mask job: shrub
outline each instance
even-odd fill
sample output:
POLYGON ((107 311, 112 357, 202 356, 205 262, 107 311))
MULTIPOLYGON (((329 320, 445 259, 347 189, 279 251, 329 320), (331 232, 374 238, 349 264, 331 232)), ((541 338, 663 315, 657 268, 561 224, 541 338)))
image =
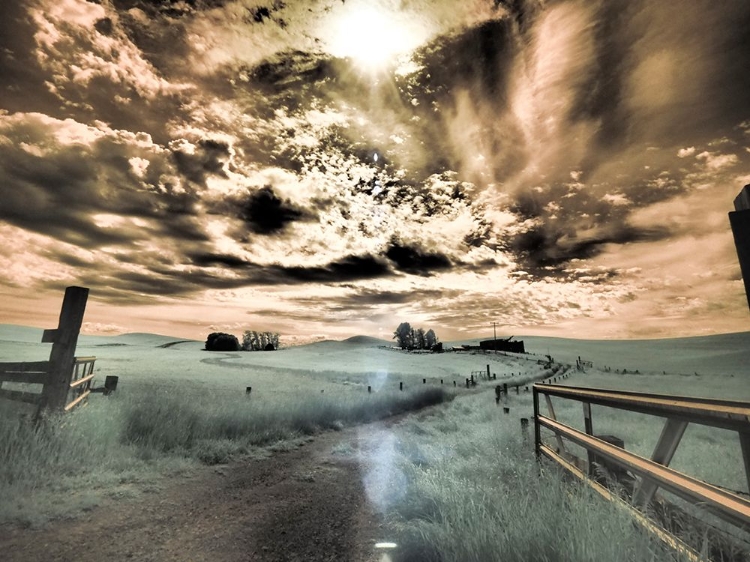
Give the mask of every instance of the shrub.
POLYGON ((205 344, 205 349, 209 351, 240 351, 240 345, 237 337, 233 335, 219 332, 209 334, 205 344))

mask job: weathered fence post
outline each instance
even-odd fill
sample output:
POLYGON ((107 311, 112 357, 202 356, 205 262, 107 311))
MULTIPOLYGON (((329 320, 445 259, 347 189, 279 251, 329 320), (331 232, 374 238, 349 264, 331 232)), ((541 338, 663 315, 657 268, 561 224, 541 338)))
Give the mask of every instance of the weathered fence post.
POLYGON ((508 392, 508 385, 509 384, 505 383, 503 385, 503 392, 507 398, 508 392))
POLYGON ((510 410, 510 408, 508 407, 503 407, 504 414, 509 414, 510 410))
POLYGON ((517 386, 515 387, 517 395, 520 393, 519 387, 520 389, 519 385, 515 385, 517 386))
POLYGON ((496 385, 495 390, 495 397, 496 403, 498 406, 500 401, 502 390, 500 386, 501 385, 496 385))
POLYGON ((426 384, 426 378, 423 378, 423 384, 426 384))
POLYGON ((745 288, 748 304, 750 307, 750 185, 746 185, 734 201, 735 211, 729 213, 730 224, 733 235, 741 272, 745 288))
POLYGON ((372 388, 369 384, 367 388, 369 394, 370 393, 372 392, 372 388))
POLYGON ((453 384, 455 388, 457 385, 457 383, 454 379, 453 384))
POLYGON ((251 386, 247 386, 246 389, 246 396, 248 397, 250 396, 252 391, 252 387, 251 386))
POLYGON ((524 442, 528 442, 529 435, 528 434, 528 430, 529 422, 528 418, 520 418, 521 429, 522 435, 524 442))
POLYGON ((403 391, 403 382, 399 382, 399 390, 402 391, 403 391))
POLYGON ((486 365, 487 375, 487 379, 490 380, 491 380, 490 365, 488 364, 486 365))
POLYGON ((88 297, 89 289, 81 287, 71 286, 66 288, 59 318, 58 328, 44 331, 42 339, 42 343, 53 343, 49 359, 50 364, 47 380, 44 385, 38 410, 36 416, 38 420, 43 410, 55 412, 63 411, 66 405, 75 359, 75 351, 88 297))
POLYGON ((117 386, 119 378, 118 376, 110 375, 106 376, 104 386, 104 395, 108 395, 116 391, 117 386))

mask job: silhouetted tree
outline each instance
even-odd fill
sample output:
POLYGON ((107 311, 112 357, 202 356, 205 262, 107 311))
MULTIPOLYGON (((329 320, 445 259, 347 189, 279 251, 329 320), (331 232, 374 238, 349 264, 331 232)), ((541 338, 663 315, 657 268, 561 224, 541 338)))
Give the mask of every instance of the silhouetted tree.
POLYGON ((425 331, 421 328, 416 329, 414 345, 417 349, 427 349, 426 342, 425 331))
POLYGON ((274 350, 278 348, 279 342, 279 335, 276 333, 267 332, 245 331, 243 338, 243 342, 242 349, 246 351, 274 350))
POLYGON ((394 339, 396 339, 397 345, 403 349, 408 349, 411 345, 411 338, 412 328, 408 322, 401 322, 394 333, 394 339))
POLYGON ((431 328, 425 334, 425 344, 426 348, 432 349, 439 341, 435 333, 431 328))
POLYGON ((209 334, 205 344, 205 349, 211 351, 240 351, 240 345, 237 337, 233 335, 225 333, 218 332, 209 334))

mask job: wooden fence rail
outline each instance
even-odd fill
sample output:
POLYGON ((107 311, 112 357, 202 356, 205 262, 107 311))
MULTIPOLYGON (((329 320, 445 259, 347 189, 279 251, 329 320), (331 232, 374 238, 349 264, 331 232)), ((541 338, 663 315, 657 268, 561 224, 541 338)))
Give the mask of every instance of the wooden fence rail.
POLYGON ((688 424, 695 423, 735 431, 739 433, 746 478, 750 489, 750 402, 744 402, 618 391, 603 389, 534 384, 533 397, 535 424, 535 448, 538 457, 547 457, 578 477, 593 476, 596 462, 632 474, 637 478, 630 498, 631 507, 645 509, 654 499, 657 489, 661 488, 745 531, 750 532, 750 501, 733 493, 686 475, 668 467, 688 424), (592 404, 643 413, 666 419, 652 456, 648 459, 625 450, 593 434, 592 404), (579 431, 557 420, 550 397, 558 397, 582 402, 585 432, 579 431), (587 459, 579 459, 566 450, 564 439, 582 447, 587 451, 587 459), (543 427, 553 432, 556 447, 545 444, 540 434, 543 427), (549 414, 545 416, 540 413, 539 396, 544 396, 549 414))
POLYGON ((85 400, 90 393, 96 357, 75 357, 75 350, 82 322, 88 295, 88 289, 80 287, 68 287, 65 292, 57 329, 44 331, 42 342, 52 343, 49 361, 11 362, 0 363, 0 399, 7 399, 37 405, 36 418, 46 411, 68 411, 85 400), (3 389, 2 384, 6 382, 13 383, 42 384, 41 393, 18 390, 3 389))

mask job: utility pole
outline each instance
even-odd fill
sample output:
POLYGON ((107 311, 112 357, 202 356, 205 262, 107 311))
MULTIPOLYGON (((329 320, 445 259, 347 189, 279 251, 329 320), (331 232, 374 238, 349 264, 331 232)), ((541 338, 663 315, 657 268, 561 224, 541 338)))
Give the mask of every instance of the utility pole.
POLYGON ((496 322, 492 322, 493 328, 493 343, 494 353, 497 354, 496 337, 496 327, 497 323, 496 322))

